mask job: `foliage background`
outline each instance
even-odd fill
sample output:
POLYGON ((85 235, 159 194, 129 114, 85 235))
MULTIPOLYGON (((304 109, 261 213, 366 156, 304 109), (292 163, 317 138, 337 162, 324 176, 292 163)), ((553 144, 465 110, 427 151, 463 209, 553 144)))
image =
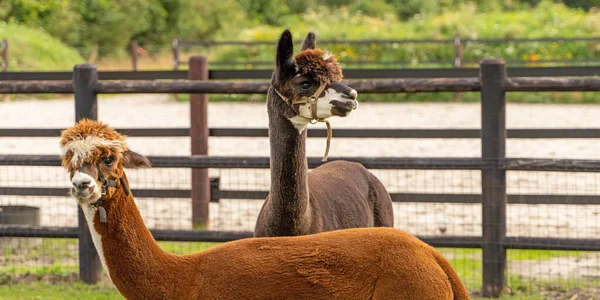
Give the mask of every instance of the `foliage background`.
MULTIPOLYGON (((271 68, 275 50, 274 43, 284 28, 291 29, 297 45, 308 31, 315 30, 319 40, 444 39, 449 41, 443 44, 417 44, 385 43, 360 45, 344 44, 326 45, 327 49, 335 53, 346 69, 356 67, 452 67, 454 48, 451 41, 457 34, 466 39, 496 39, 554 37, 600 37, 600 0, 399 0, 219 0, 207 5, 202 1, 188 0, 46 0, 2 0, 0 4, 0 39, 7 38, 10 44, 9 67, 10 71, 29 70, 71 70, 76 63, 89 62, 98 64, 100 69, 130 69, 129 48, 130 41, 136 41, 148 52, 140 57, 139 66, 156 69, 172 69, 171 40, 176 37, 184 41, 215 40, 270 41, 266 46, 223 46, 182 48, 182 61, 189 55, 205 54, 211 62, 234 61, 241 62, 238 68, 271 68), (352 64, 363 61, 376 61, 374 65, 352 64), (266 62, 262 65, 247 64, 255 61, 266 62)), ((491 43, 471 42, 464 45, 464 66, 473 67, 483 58, 501 58, 529 66, 551 66, 553 60, 570 60, 568 64, 573 65, 582 60, 600 60, 600 44, 597 40, 584 42, 531 42, 491 43)), ((555 103, 599 103, 600 99, 595 93, 513 93, 509 101, 555 103)), ((441 94, 361 95, 361 101, 478 101, 477 95, 468 93, 461 97, 446 93, 441 94)), ((263 101, 262 97, 218 95, 210 100, 263 101)))
MULTIPOLYGON (((92 55, 124 55, 131 40, 138 41, 142 46, 161 45, 168 47, 172 38, 177 37, 183 40, 275 40, 283 28, 291 28, 296 36, 304 35, 308 30, 316 30, 322 39, 393 39, 452 38, 456 33, 466 38, 567 37, 597 36, 600 31, 600 0, 565 0, 561 1, 515 0, 508 1, 492 0, 325 0, 220 0, 207 5, 203 1, 187 0, 49 0, 44 1, 26 0, 5 0, 0 2, 0 21, 42 30, 70 47, 74 48, 86 58, 92 55)), ((523 56, 537 53, 549 59, 598 54, 600 45, 576 45, 568 49, 554 45, 503 45, 499 47, 476 46, 468 52, 475 56, 508 56, 522 59, 523 56)), ((398 47, 393 50, 368 45, 362 48, 343 46, 335 50, 349 59, 363 59, 368 56, 378 59, 435 60, 446 56, 451 49, 430 45, 417 45, 410 47, 398 47)), ((247 52, 243 49, 233 49, 221 56, 241 55, 240 59, 271 58, 272 54, 259 49, 247 52)))

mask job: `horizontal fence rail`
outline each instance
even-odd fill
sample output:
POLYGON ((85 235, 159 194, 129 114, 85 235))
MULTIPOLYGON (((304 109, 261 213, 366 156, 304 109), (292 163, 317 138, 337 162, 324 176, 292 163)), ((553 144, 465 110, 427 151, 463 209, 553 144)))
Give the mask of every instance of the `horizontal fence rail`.
POLYGON ((505 83, 506 91, 539 91, 537 92, 546 91, 600 91, 600 78, 553 78, 549 77, 531 78, 524 78, 514 77, 508 79, 505 83))
MULTIPOLYGON (((520 195, 507 195, 507 204, 550 204, 554 205, 558 204, 567 205, 600 205, 600 196, 590 195, 535 195, 524 194, 520 195)), ((398 203, 441 203, 464 204, 482 204, 481 194, 429 194, 407 193, 390 193, 392 201, 398 203)), ((0 186, 0 195, 13 196, 40 196, 63 197, 69 195, 69 188, 24 187, 4 187, 0 186)), ((221 190, 216 187, 211 192, 211 202, 217 203, 222 199, 236 199, 265 200, 268 195, 269 191, 221 190)), ((152 198, 183 199, 191 197, 191 191, 187 189, 132 189, 132 193, 137 197, 144 198, 152 198)))
MULTIPOLYGON (((402 69, 352 69, 344 70, 344 78, 349 79, 375 79, 408 78, 452 78, 479 77, 479 68, 430 68, 402 69)), ((557 76, 571 77, 590 76, 600 76, 600 66, 583 66, 579 67, 517 67, 507 68, 507 75, 514 77, 545 77, 551 74, 557 76)), ((188 71, 98 71, 98 80, 182 80, 188 78, 188 71)), ((1 72, 0 81, 71 81, 73 76, 73 72, 1 72)), ((267 70, 209 70, 209 79, 219 80, 238 79, 271 79, 272 69, 267 70)))
MULTIPOLYGON (((503 244, 505 249, 534 249, 559 250, 600 251, 600 243, 594 239, 562 238, 543 238, 521 237, 504 237, 503 244)), ((204 231, 190 231, 168 230, 160 230, 152 229, 150 231, 156 240, 163 241, 194 241, 225 242, 252 237, 252 232, 204 231)), ((78 230, 76 227, 60 228, 53 227, 5 225, 0 225, 0 236, 7 237, 31 237, 54 238, 78 238, 78 230)), ((481 248, 483 241, 481 237, 445 236, 416 236, 421 240, 435 247, 481 248)))
MULTIPOLYGON (((411 60, 339 60, 343 68, 348 71, 357 69, 361 66, 409 66, 414 69, 415 61, 411 60)), ((600 59, 588 58, 589 59, 582 58, 584 59, 541 59, 533 61, 529 60, 506 60, 506 63, 514 67, 516 65, 540 65, 552 63, 587 64, 600 63, 600 59)), ((234 66, 244 68, 262 66, 266 68, 273 67, 274 63, 271 61, 241 61, 216 61, 211 63, 212 66, 234 66)), ((447 60, 434 60, 418 61, 417 65, 423 66, 434 65, 447 65, 449 61, 447 60)), ((461 66, 474 65, 478 64, 480 60, 461 60, 461 66)), ((184 62, 178 62, 178 65, 187 65, 187 62, 183 61, 184 62)))
MULTIPOLYGON (((161 230, 151 229, 151 233, 158 241, 196 241, 219 242, 225 242, 239 239, 252 237, 252 233, 248 232, 229 231, 192 231, 170 230, 161 230)), ((55 238, 78 238, 78 228, 74 227, 53 227, 31 226, 7 225, 0 225, 0 236, 5 237, 32 237, 55 238)))
MULTIPOLYGON (((332 137, 339 138, 390 138, 411 139, 416 138, 439 139, 479 139, 481 135, 481 129, 383 129, 377 128, 365 129, 335 128, 332 137)), ((600 129, 594 128, 568 129, 560 128, 534 128, 530 129, 507 129, 507 138, 516 139, 579 139, 600 138, 600 129)), ((114 128, 119 132, 131 138, 154 137, 190 137, 190 128, 114 128)), ((0 137, 59 137, 61 132, 64 128, 0 128, 0 137)), ((268 137, 268 128, 209 128, 210 137, 240 137, 249 138, 268 137)), ((327 137, 327 129, 308 129, 307 134, 309 138, 327 137)))
MULTIPOLYGON (((400 40, 396 39, 374 40, 370 39, 364 40, 333 40, 318 42, 328 45, 334 44, 341 45, 370 45, 389 46, 424 44, 434 44, 443 45, 454 48, 454 56, 450 57, 446 60, 440 59, 424 61, 417 61, 420 65, 443 64, 451 65, 456 68, 460 68, 466 65, 480 63, 477 61, 469 60, 464 58, 464 50, 472 44, 483 45, 532 43, 549 42, 559 42, 563 43, 574 42, 596 42, 600 40, 600 37, 580 38, 564 38, 548 37, 529 39, 525 38, 509 39, 476 39, 464 38, 458 35, 451 39, 414 39, 400 40)), ((175 37, 172 42, 173 63, 174 69, 178 69, 180 65, 185 65, 189 63, 180 59, 181 48, 203 47, 206 49, 222 46, 233 46, 250 47, 257 46, 276 45, 275 41, 182 41, 175 37)), ((511 60, 505 61, 509 64, 516 65, 531 64, 564 63, 574 64, 577 63, 595 63, 600 62, 600 59, 590 58, 564 59, 544 59, 532 60, 527 58, 520 60, 511 60)), ((371 60, 357 60, 353 61, 341 61, 345 68, 352 66, 377 65, 393 65, 400 66, 413 65, 415 62, 411 60, 395 60, 391 61, 371 60)), ((236 66, 240 67, 273 66, 273 61, 243 61, 233 59, 225 61, 220 61, 213 63, 213 65, 222 66, 236 66)), ((135 67, 137 60, 137 55, 132 55, 132 60, 135 67)))
MULTIPOLYGON (((180 93, 209 94, 213 93, 234 94, 259 94, 266 93, 270 86, 270 82, 259 82, 193 81, 188 80, 184 81, 167 82, 155 81, 99 81, 91 87, 94 92, 100 94, 121 93, 180 93)), ((360 93, 406 93, 429 92, 470 92, 482 90, 479 78, 440 78, 438 79, 352 80, 342 81, 360 93)), ((600 78, 510 78, 505 81, 506 91, 600 91, 600 78)), ((58 93, 74 93, 72 82, 58 82, 0 81, 0 93, 11 94, 58 93)))
MULTIPOLYGON (((394 169, 439 170, 479 170, 492 168, 510 171, 542 171, 565 172, 600 172, 600 160, 568 159, 507 158, 498 159, 473 157, 465 158, 424 158, 402 157, 330 157, 328 161, 342 160, 360 163, 369 169, 379 169, 383 170, 394 169)), ((147 156, 154 168, 209 168, 232 169, 268 169, 270 165, 270 157, 208 156, 147 156)), ((0 166, 61 166, 61 160, 58 155, 0 155, 0 166)), ((318 157, 308 157, 308 168, 315 168, 325 163, 318 157)))
MULTIPOLYGON (((450 39, 374 39, 352 40, 319 40, 319 44, 331 45, 332 44, 389 44, 441 44, 454 43, 456 38, 450 39)), ((513 38, 507 39, 463 38, 459 39, 464 43, 474 43, 487 44, 526 42, 554 42, 563 41, 567 42, 588 41, 599 41, 600 37, 545 37, 543 38, 513 38)), ((277 41, 191 41, 177 40, 180 46, 212 46, 235 45, 276 45, 277 41)))

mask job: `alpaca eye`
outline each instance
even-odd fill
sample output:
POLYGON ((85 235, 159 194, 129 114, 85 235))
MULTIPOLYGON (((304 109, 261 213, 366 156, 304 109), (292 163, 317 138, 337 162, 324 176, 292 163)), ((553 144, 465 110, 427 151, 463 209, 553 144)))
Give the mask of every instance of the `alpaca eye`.
POLYGON ((103 160, 104 164, 108 165, 109 166, 113 163, 114 159, 113 157, 108 157, 103 160))
POLYGON ((303 82, 301 83, 300 84, 300 88, 304 90, 307 90, 311 88, 312 87, 312 83, 308 82, 303 82))

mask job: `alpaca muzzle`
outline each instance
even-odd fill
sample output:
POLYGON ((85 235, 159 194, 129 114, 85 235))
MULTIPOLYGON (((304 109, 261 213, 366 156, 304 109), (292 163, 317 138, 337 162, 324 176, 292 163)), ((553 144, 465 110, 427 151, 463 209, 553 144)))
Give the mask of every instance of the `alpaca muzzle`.
POLYGON ((100 196, 96 182, 90 175, 84 172, 77 170, 71 179, 72 188, 71 189, 71 194, 81 203, 95 201, 95 199, 92 199, 100 196))

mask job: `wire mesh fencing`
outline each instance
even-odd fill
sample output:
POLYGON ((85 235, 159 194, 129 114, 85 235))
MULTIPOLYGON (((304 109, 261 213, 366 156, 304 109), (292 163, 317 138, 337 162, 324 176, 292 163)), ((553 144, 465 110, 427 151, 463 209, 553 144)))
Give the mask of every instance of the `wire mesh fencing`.
MULTIPOLYGON (((507 171, 506 237, 515 243, 530 238, 542 240, 542 244, 522 243, 514 249, 511 245, 506 252, 506 280, 508 289, 525 290, 583 288, 600 285, 600 251, 562 250, 576 247, 579 240, 596 241, 600 235, 600 191, 598 187, 600 172, 585 172, 545 171, 541 165, 534 171, 507 171)), ((481 238, 484 221, 481 202, 482 186, 481 170, 371 169, 386 187, 394 202, 394 226, 436 244, 445 238, 481 238)), ((45 166, 0 166, 0 219, 3 236, 12 229, 10 221, 31 228, 50 228, 59 233, 77 227, 77 205, 75 200, 68 196, 68 175, 61 167, 45 166)), ((156 168, 126 171, 136 204, 149 230, 162 229, 184 231, 194 230, 191 213, 194 204, 188 195, 191 185, 191 170, 187 168, 156 168)), ((270 186, 270 170, 262 168, 213 168, 209 173, 211 180, 211 198, 208 231, 251 232, 270 186)), ((54 238, 51 230, 40 237, 0 237, 2 272, 14 280, 28 276, 41 277, 78 273, 78 247, 76 235, 68 238, 60 234, 54 238)), ((451 262, 470 291, 478 291, 482 288, 483 260, 481 248, 467 246, 449 247, 437 247, 451 262)), ((190 253, 202 250, 217 244, 208 242, 190 242, 158 241, 164 250, 176 253, 190 253)))

